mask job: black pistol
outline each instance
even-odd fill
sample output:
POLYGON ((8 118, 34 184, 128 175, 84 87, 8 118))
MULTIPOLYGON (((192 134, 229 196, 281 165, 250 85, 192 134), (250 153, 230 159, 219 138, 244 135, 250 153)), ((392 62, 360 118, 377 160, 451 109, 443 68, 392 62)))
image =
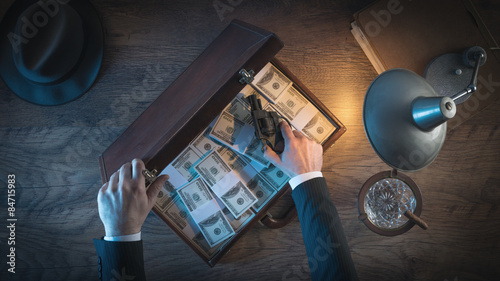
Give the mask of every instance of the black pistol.
POLYGON ((263 110, 260 99, 254 94, 247 97, 247 101, 248 101, 251 107, 251 113, 255 129, 255 135, 258 140, 262 141, 262 151, 266 150, 265 149, 266 145, 268 145, 276 152, 281 153, 282 151, 276 151, 276 145, 284 139, 281 133, 281 129, 279 127, 280 120, 280 116, 276 112, 263 110))

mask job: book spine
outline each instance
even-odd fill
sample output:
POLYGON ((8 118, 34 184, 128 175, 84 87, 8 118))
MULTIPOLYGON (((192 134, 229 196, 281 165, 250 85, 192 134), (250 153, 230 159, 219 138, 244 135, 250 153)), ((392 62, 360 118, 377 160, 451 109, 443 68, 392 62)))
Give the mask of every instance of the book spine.
POLYGON ((359 26, 356 22, 357 21, 353 21, 351 24, 351 32, 358 43, 369 60, 375 69, 378 74, 380 74, 386 70, 383 64, 376 54, 372 47, 370 43, 359 26))

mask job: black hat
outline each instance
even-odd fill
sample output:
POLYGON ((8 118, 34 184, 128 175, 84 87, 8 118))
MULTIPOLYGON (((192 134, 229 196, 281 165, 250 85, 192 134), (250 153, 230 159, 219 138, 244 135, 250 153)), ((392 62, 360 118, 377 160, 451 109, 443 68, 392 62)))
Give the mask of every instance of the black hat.
POLYGON ((45 105, 58 105, 74 100, 86 92, 94 83, 101 65, 103 54, 103 32, 100 20, 95 9, 88 0, 18 0, 9 8, 0 24, 0 75, 8 87, 17 95, 23 99, 36 104, 45 105))

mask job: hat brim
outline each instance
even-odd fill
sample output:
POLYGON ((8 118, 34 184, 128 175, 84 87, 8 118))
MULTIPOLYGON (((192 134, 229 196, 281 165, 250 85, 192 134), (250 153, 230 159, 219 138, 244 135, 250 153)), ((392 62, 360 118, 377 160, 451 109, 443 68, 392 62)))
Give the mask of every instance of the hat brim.
POLYGON ((96 10, 90 2, 86 0, 70 0, 66 5, 70 5, 81 17, 86 33, 86 38, 81 57, 78 64, 65 80, 49 85, 36 83, 24 77, 18 70, 15 64, 12 53, 13 48, 7 36, 10 32, 14 32, 17 21, 21 13, 27 8, 40 0, 20 0, 13 3, 5 15, 0 25, 0 75, 8 87, 19 97, 29 102, 40 105, 60 105, 71 101, 79 97, 88 91, 96 79, 102 63, 104 46, 104 37, 101 22, 96 10))

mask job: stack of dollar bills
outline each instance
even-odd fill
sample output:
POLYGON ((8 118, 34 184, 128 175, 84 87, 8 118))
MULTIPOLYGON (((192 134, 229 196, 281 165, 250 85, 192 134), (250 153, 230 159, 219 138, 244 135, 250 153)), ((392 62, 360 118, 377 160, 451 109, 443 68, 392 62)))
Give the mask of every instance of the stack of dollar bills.
POLYGON ((171 177, 162 187, 156 205, 188 239, 191 239, 208 258, 212 257, 221 245, 225 243, 259 212, 287 183, 289 178, 285 173, 271 164, 264 156, 262 149, 262 142, 256 139, 250 108, 246 97, 253 94, 258 96, 265 110, 275 111, 288 120, 293 127, 312 139, 321 144, 334 132, 335 126, 311 103, 295 88, 291 80, 269 63, 256 75, 252 86, 247 85, 211 124, 192 141, 160 174, 167 174, 171 177), (254 87, 260 90, 255 92, 254 87))

